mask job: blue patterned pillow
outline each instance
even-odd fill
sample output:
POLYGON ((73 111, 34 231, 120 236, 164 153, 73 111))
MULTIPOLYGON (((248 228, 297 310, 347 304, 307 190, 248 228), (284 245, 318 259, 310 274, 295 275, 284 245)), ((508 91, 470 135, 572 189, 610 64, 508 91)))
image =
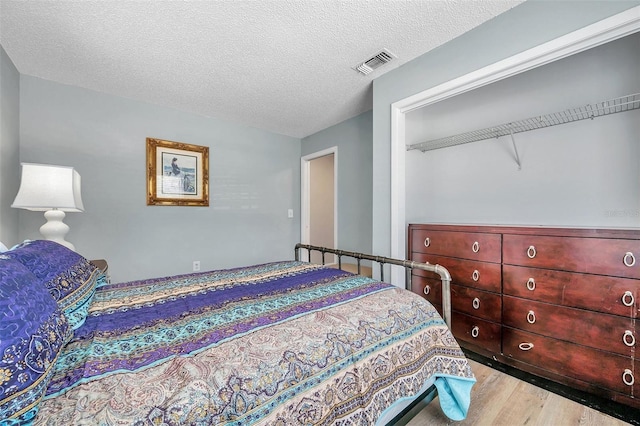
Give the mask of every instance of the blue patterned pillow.
POLYGON ((37 240, 26 242, 3 254, 20 262, 36 276, 44 284, 58 304, 60 308, 67 317, 73 331, 83 324, 86 318, 90 304, 94 296, 98 278, 101 274, 98 268, 79 254, 55 242, 46 240, 37 240))
POLYGON ((0 257, 0 424, 30 424, 38 410, 38 405, 44 395, 54 369, 58 355, 70 335, 68 321, 40 280, 19 262, 9 259, 3 253, 0 257))

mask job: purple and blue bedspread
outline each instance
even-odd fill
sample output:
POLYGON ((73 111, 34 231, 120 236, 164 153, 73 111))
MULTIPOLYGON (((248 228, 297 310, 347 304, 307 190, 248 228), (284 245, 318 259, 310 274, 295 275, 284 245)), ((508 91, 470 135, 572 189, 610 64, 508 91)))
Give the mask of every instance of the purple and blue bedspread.
POLYGON ((437 376, 440 389, 446 389, 455 402, 444 413, 454 418, 466 415, 471 385, 475 381, 467 360, 435 309, 423 299, 407 291, 350 273, 300 262, 291 261, 98 287, 87 319, 59 357, 57 367, 35 423, 56 425, 65 424, 261 425, 358 424, 374 424, 379 415, 400 398, 416 395, 427 379, 437 376))

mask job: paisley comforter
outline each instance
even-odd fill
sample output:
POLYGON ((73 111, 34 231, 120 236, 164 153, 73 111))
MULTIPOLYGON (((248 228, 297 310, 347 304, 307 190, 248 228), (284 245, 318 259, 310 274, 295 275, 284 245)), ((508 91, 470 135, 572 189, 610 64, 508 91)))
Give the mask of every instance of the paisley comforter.
POLYGON ((60 355, 45 398, 34 424, 169 425, 247 425, 372 424, 397 400, 416 395, 427 380, 435 375, 440 393, 445 392, 449 402, 444 413, 453 417, 466 415, 470 389, 475 379, 461 350, 435 309, 425 300, 405 290, 347 272, 296 261, 288 261, 227 270, 101 286, 97 290, 87 318, 60 355))

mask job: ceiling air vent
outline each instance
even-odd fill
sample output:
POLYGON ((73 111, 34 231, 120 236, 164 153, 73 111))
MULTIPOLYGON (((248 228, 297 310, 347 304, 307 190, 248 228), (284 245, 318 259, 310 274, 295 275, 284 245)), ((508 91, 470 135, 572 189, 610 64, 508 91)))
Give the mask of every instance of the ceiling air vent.
POLYGON ((355 70, 365 75, 370 73, 381 66, 389 62, 396 57, 392 53, 385 49, 384 50, 376 54, 370 58, 359 64, 354 67, 355 70))

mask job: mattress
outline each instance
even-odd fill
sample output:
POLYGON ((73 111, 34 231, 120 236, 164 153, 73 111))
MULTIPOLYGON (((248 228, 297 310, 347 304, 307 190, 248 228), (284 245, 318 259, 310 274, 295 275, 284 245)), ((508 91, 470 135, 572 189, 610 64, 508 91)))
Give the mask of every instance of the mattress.
POLYGON ((34 423, 40 425, 79 424, 179 424, 276 425, 376 424, 433 383, 437 386, 444 413, 457 421, 467 415, 470 391, 475 379, 468 362, 443 320, 428 302, 413 293, 373 279, 304 262, 286 261, 231 269, 98 286, 85 321, 62 350, 34 423))

